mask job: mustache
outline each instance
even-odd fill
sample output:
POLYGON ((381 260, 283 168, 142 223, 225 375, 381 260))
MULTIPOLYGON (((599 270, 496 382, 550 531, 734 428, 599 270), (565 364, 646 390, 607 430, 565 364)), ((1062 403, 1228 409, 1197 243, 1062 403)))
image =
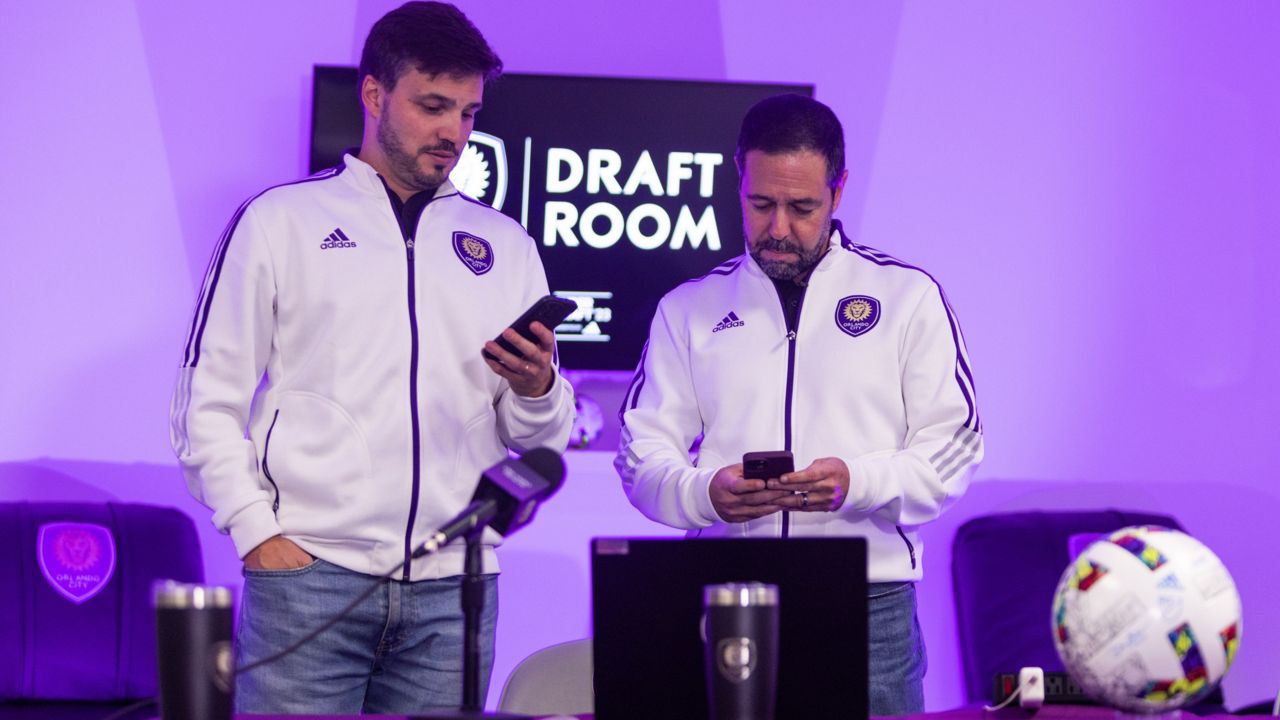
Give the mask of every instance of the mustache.
POLYGON ((456 144, 450 141, 445 140, 434 146, 424 146, 419 150, 419 154, 425 154, 433 152, 447 152, 456 156, 458 153, 456 144))
POLYGON ((765 237, 756 244, 757 251, 761 251, 768 250, 778 252, 788 252, 803 255, 803 250, 799 244, 786 238, 780 239, 769 237, 765 237))

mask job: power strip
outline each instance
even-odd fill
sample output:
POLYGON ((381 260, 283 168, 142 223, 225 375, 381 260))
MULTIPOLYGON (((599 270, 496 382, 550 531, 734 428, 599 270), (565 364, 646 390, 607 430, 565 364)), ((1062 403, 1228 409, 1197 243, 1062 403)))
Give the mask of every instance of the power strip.
POLYGON ((1018 700, 1021 708, 1028 709, 1040 708, 1044 702, 1044 671, 1038 667, 1023 667, 1019 674, 1019 683, 1020 691, 1018 700))
MULTIPOLYGON (((1099 705, 1091 698, 1064 672, 1045 672, 1043 685, 1044 697, 1043 704, 1060 705, 1066 704, 1075 705, 1099 705)), ((999 705, 1009 698, 1018 689, 1020 680, 1018 673, 998 673, 995 678, 992 705, 999 705)))

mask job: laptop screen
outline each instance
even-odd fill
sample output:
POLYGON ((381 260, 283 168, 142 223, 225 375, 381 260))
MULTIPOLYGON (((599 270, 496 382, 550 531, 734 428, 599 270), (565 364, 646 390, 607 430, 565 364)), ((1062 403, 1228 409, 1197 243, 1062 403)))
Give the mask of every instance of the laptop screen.
POLYGON ((704 585, 728 582, 762 582, 778 585, 780 614, 777 718, 867 718, 867 609, 866 542, 860 538, 726 539, 637 539, 597 538, 592 541, 592 581, 595 705, 598 720, 708 717, 700 629, 704 585))

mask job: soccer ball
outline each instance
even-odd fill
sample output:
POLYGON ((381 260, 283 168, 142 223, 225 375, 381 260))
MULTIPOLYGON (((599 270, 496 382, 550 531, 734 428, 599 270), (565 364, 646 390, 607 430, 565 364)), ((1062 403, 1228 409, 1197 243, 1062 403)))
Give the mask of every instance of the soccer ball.
POLYGON ((1070 675, 1087 694, 1116 708, 1137 713, 1164 713, 1204 698, 1227 672, 1238 650, 1242 632, 1240 600, 1234 583, 1220 560, 1204 545, 1184 533, 1160 527, 1126 527, 1090 545, 1064 573, 1054 596, 1052 624, 1056 648, 1070 675))

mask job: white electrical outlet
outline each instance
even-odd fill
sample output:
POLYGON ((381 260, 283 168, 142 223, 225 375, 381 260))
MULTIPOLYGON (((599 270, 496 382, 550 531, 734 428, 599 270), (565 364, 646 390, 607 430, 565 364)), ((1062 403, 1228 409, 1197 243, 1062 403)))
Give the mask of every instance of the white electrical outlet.
POLYGON ((1038 708, 1042 706, 1045 698, 1044 677, 1044 669, 1037 667, 1025 667, 1020 670, 1018 686, 1020 690, 1019 697, 1019 705, 1023 708, 1038 708))

